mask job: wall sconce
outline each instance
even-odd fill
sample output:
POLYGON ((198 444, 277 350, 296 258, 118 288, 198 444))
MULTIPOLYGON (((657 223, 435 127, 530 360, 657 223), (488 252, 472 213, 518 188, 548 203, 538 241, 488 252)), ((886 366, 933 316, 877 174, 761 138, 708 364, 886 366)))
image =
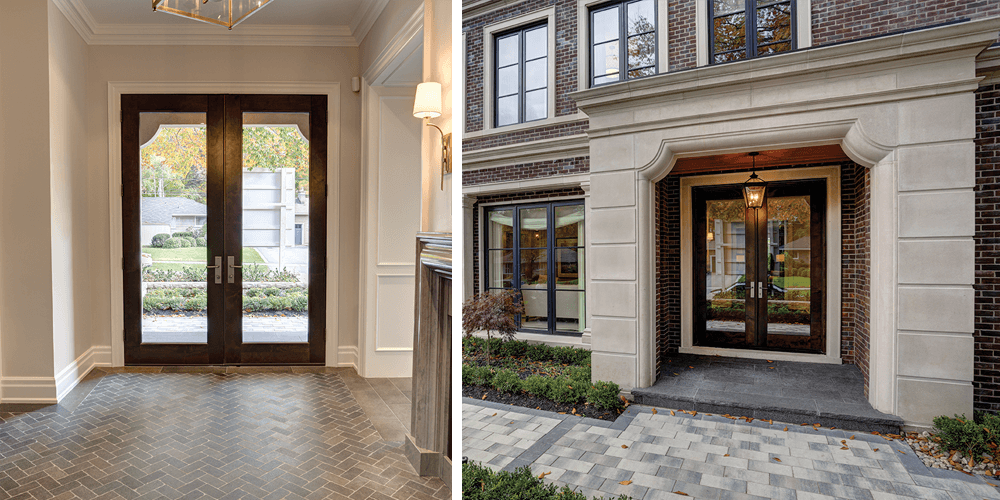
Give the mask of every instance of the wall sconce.
POLYGON ((441 84, 436 82, 425 82, 417 85, 413 111, 413 116, 424 120, 425 125, 433 127, 441 133, 442 139, 441 191, 443 189, 444 175, 452 172, 451 159, 452 155, 451 144, 452 133, 446 134, 437 126, 431 123, 429 119, 441 116, 442 112, 441 84))
POLYGON ((710 241, 714 241, 714 233, 710 231, 707 234, 707 241, 712 242, 710 241))
POLYGON ((766 182, 759 178, 755 172, 755 159, 759 152, 752 152, 747 154, 752 158, 753 164, 751 177, 744 183, 744 194, 746 206, 749 208, 758 209, 762 207, 764 203, 765 197, 766 182))
POLYGON ((783 263, 785 260, 785 255, 782 253, 780 253, 775 256, 776 261, 779 262, 783 263))

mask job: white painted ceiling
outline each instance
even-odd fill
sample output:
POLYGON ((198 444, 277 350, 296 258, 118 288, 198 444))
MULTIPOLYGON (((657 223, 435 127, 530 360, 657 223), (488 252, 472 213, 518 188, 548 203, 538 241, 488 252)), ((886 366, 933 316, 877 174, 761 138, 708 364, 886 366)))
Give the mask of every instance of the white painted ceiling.
MULTIPOLYGON (((349 26, 363 4, 370 2, 367 0, 274 0, 245 21, 239 26, 297 26, 338 25, 349 26)), ((81 4, 88 10, 96 23, 105 25, 154 24, 171 25, 180 24, 184 25, 193 21, 160 12, 153 12, 150 0, 80 0, 81 4)))

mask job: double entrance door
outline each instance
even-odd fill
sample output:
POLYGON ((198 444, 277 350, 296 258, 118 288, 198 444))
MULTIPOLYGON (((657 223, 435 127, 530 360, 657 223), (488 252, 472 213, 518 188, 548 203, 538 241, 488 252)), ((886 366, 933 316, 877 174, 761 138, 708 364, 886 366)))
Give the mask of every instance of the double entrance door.
POLYGON ((693 288, 694 304, 693 340, 695 345, 702 346, 818 353, 823 352, 826 338, 826 182, 820 179, 769 183, 763 207, 756 209, 746 207, 742 193, 742 185, 692 187, 692 205, 694 272, 693 288))
POLYGON ((322 364, 325 359, 327 96, 291 95, 122 95, 122 183, 125 364, 322 364))

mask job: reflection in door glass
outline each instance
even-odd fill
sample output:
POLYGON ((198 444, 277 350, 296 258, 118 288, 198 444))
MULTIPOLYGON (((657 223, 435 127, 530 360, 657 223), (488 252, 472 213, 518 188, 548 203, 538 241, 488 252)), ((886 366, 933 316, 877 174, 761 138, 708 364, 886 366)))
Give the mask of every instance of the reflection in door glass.
POLYGON ((204 113, 140 113, 140 196, 141 243, 142 343, 207 343, 207 261, 206 226, 207 222, 206 189, 206 118, 204 113))
POLYGON ((746 288, 745 204, 743 199, 731 200, 707 200, 706 205, 706 234, 699 236, 706 239, 706 316, 706 331, 741 333, 745 331, 746 312, 745 307, 746 288))
POLYGON ((767 310, 767 335, 793 335, 810 336, 811 230, 810 223, 811 209, 809 196, 793 196, 789 197, 772 197, 767 200, 768 219, 767 234, 768 305, 767 310))
POLYGON ((243 113, 243 202, 242 259, 243 305, 242 333, 243 343, 308 343, 308 282, 309 260, 309 113, 243 113))

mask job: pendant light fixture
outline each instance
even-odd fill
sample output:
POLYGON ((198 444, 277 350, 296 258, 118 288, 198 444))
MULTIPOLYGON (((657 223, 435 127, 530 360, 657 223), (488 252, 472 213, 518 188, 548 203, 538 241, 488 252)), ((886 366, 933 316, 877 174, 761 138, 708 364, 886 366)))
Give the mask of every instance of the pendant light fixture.
POLYGON ((153 10, 176 15, 226 27, 230 30, 273 0, 152 0, 153 10))
POLYGON ((744 196, 747 208, 759 209, 763 206, 765 199, 765 192, 767 183, 757 176, 755 172, 755 159, 759 152, 751 152, 747 155, 751 157, 753 163, 751 176, 744 184, 744 196))

